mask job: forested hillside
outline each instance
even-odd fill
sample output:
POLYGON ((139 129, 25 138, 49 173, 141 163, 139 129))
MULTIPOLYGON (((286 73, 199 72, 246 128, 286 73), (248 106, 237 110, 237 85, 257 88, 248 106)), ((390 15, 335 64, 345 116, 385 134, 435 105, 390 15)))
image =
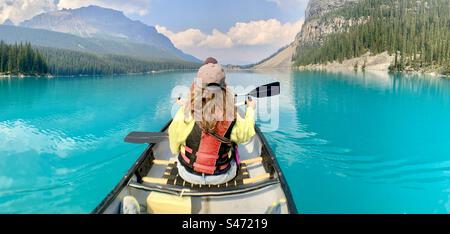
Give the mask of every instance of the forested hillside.
POLYGON ((151 45, 135 43, 115 38, 103 39, 105 38, 84 38, 70 34, 40 29, 36 29, 12 26, 0 25, 0 40, 2 40, 9 44, 30 42, 34 46, 56 48, 58 49, 69 50, 85 53, 104 54, 112 54, 133 57, 149 61, 159 61, 163 60, 168 61, 186 61, 179 57, 163 49, 151 45))
POLYGON ((47 63, 39 51, 33 49, 29 43, 23 44, 19 44, 9 45, 0 40, 0 74, 12 74, 35 75, 39 75, 48 73, 48 67, 47 63))
POLYGON ((321 16, 325 20, 339 17, 357 22, 340 32, 326 36, 322 43, 312 43, 299 46, 293 58, 295 65, 301 65, 316 64, 342 60, 357 57, 369 52, 376 54, 386 51, 395 56, 395 63, 389 68, 393 71, 413 70, 424 71, 432 70, 445 74, 450 74, 450 1, 446 0, 362 0, 356 3, 348 4, 344 7, 321 16))
POLYGON ((145 73, 154 71, 174 69, 188 69, 199 68, 197 63, 182 61, 165 61, 167 60, 152 61, 120 55, 106 54, 97 54, 44 47, 34 47, 29 43, 20 43, 10 44, 0 41, 0 74, 9 75, 45 75, 50 74, 55 76, 86 75, 105 75, 135 73, 145 73))
POLYGON ((144 73, 153 71, 173 69, 189 69, 198 68, 199 64, 191 62, 181 61, 150 61, 126 56, 107 54, 100 54, 86 53, 75 51, 43 47, 39 47, 38 49, 46 60, 48 64, 50 73, 55 76, 78 75, 108 75, 115 74, 138 73, 144 73))

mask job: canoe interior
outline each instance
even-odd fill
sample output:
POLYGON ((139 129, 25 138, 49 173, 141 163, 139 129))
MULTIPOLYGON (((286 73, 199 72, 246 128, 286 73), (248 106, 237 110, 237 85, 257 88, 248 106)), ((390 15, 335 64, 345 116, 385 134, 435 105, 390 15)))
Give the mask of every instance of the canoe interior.
MULTIPOLYGON (((270 179, 261 179, 245 185, 237 186, 236 190, 232 186, 225 189, 227 193, 205 193, 205 185, 202 189, 197 185, 185 185, 183 190, 192 191, 192 195, 184 193, 183 196, 191 196, 191 213, 196 214, 245 214, 249 213, 254 214, 266 213, 271 206, 278 202, 276 213, 295 213, 296 210, 291 197, 290 191, 285 182, 275 158, 266 144, 261 132, 257 128, 257 134, 249 142, 239 145, 239 153, 242 161, 263 157, 260 162, 254 162, 246 166, 247 177, 251 178, 260 178, 264 175, 271 174, 270 179), (237 188, 241 188, 242 191, 238 193, 237 188), (199 189, 204 192, 195 193, 199 189)), ((141 213, 147 213, 147 206, 146 199, 152 191, 165 192, 164 186, 139 182, 140 180, 138 177, 142 176, 154 178, 163 178, 165 173, 170 166, 152 163, 154 160, 175 161, 177 156, 170 153, 168 140, 165 140, 155 145, 150 145, 133 167, 117 186, 93 212, 96 213, 117 214, 120 210, 120 205, 123 197, 130 195, 137 199, 141 207, 141 213), (135 172, 140 170, 140 174, 135 172)), ((170 190, 172 193, 179 194, 172 190, 170 190)), ((215 188, 216 191, 221 189, 215 188)), ((167 131, 167 127, 163 130, 167 131)))

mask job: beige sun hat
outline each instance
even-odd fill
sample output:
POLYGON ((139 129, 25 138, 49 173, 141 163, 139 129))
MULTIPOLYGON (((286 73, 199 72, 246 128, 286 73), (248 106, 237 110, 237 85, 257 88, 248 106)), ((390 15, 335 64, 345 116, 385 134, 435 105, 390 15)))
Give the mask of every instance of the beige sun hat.
POLYGON ((205 64, 199 69, 197 74, 197 78, 200 79, 202 84, 210 84, 212 83, 223 84, 225 79, 225 74, 224 70, 218 63, 211 62, 206 64, 205 64))

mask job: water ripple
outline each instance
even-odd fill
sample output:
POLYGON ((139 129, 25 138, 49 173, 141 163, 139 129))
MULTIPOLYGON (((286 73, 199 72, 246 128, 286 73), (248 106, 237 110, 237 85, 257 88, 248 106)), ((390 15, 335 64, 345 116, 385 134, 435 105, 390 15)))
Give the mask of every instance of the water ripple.
POLYGON ((8 121, 0 122, 0 151, 10 154, 17 154, 32 151, 38 154, 51 154, 63 158, 68 156, 72 151, 86 151, 95 147, 98 142, 96 138, 91 135, 87 135, 82 137, 70 137, 64 134, 63 132, 55 130, 41 130, 28 122, 19 119, 14 121, 8 121))

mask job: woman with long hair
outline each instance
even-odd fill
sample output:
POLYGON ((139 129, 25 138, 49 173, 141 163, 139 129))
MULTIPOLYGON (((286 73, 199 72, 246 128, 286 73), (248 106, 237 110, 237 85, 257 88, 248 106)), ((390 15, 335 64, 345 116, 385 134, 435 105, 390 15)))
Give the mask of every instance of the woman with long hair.
POLYGON ((215 185, 225 183, 233 179, 236 175, 238 166, 237 153, 237 144, 249 141, 255 134, 254 126, 255 122, 255 104, 253 100, 247 100, 247 109, 244 119, 238 114, 235 105, 235 95, 225 82, 225 75, 224 71, 214 58, 208 58, 198 72, 190 91, 188 101, 176 100, 180 107, 169 128, 170 148, 173 154, 178 154, 177 163, 179 174, 185 181, 194 184, 208 184, 215 185))

